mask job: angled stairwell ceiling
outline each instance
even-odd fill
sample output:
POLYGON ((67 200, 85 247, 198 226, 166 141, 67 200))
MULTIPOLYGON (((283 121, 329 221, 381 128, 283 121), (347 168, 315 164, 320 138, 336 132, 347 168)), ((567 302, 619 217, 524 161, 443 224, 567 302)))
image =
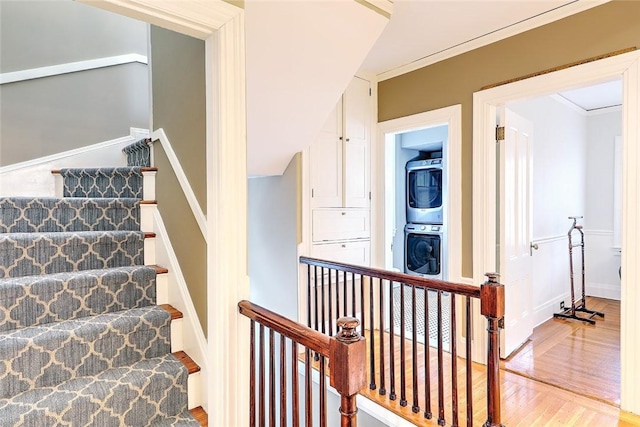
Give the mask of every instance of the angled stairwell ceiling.
POLYGON ((388 17, 358 1, 289 1, 245 0, 246 33, 248 174, 253 176, 282 174, 294 154, 302 150, 310 144, 351 79, 358 69, 388 22, 388 17))

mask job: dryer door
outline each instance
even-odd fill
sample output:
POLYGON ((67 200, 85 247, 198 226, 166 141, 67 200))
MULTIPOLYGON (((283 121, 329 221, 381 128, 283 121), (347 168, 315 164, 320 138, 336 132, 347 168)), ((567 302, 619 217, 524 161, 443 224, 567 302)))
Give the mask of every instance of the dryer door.
POLYGON ((441 270, 441 236, 437 234, 421 234, 408 232, 406 236, 406 272, 410 274, 416 274, 430 276, 436 276, 440 274, 441 270))

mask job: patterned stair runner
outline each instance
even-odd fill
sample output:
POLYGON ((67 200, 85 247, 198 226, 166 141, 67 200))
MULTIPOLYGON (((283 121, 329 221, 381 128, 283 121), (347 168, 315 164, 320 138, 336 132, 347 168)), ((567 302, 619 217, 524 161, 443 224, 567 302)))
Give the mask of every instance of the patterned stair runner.
POLYGON ((63 192, 64 197, 86 197, 109 198, 118 197, 142 199, 142 172, 140 167, 119 167, 117 168, 95 168, 73 169, 61 169, 60 173, 64 181, 63 192))
POLYGON ((0 331, 15 329, 130 309, 138 307, 147 307, 156 303, 156 271, 154 267, 140 266, 131 266, 108 269, 88 270, 78 272, 61 273, 0 279, 0 331))
POLYGON ((142 175, 140 166, 148 166, 150 158, 147 140, 140 140, 123 151, 135 167, 62 169, 64 199, 18 197, 0 198, 0 427, 91 426, 200 426, 188 409, 187 388, 188 371, 182 359, 171 354, 171 312, 156 305, 156 267, 144 266, 144 233, 140 231, 140 203, 142 196, 142 175))
POLYGON ((48 198, 0 198, 0 216, 4 220, 0 225, 0 233, 54 232, 81 231, 140 230, 140 200, 135 198, 68 198, 64 199, 48 198))
POLYGON ((151 139, 147 138, 138 141, 124 148, 123 151, 127 157, 127 164, 131 166, 150 167, 151 165, 151 149, 149 144, 151 141, 151 139))

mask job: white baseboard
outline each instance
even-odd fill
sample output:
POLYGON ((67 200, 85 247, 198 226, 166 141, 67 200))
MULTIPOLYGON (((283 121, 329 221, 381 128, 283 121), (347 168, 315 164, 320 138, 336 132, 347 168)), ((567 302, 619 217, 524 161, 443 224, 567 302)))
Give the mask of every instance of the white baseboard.
MULTIPOLYGON (((200 378, 208 378, 208 363, 207 341, 200 323, 183 274, 172 246, 159 211, 155 209, 154 216, 154 230, 156 234, 156 242, 155 253, 157 264, 168 269, 168 290, 163 297, 167 298, 167 302, 183 313, 182 326, 182 348, 201 368, 200 378)), ((200 387, 193 395, 190 390, 189 407, 202 406, 207 410, 208 394, 207 384, 203 381, 199 381, 200 387)))
POLYGON ((36 68, 21 70, 13 72, 0 73, 0 85, 60 75, 126 64, 133 63, 138 63, 147 65, 148 61, 147 56, 133 53, 120 55, 86 60, 36 68))
POLYGON ((570 305, 569 300, 569 293, 567 293, 555 298, 533 308, 533 313, 534 327, 538 326, 548 320, 552 318, 554 313, 560 312, 560 302, 564 301, 567 308, 570 305))
POLYGON ((109 167, 126 165, 126 157, 120 150, 126 146, 138 140, 149 136, 149 132, 143 129, 135 128, 130 128, 130 135, 115 139, 26 161, 0 167, 0 195, 5 196, 57 197, 62 195, 61 181, 56 184, 56 178, 50 174, 53 169, 80 167, 109 167))
POLYGON ((586 294, 589 296, 597 297, 615 300, 621 300, 621 289, 619 285, 604 284, 600 283, 587 282, 585 286, 586 286, 586 294))

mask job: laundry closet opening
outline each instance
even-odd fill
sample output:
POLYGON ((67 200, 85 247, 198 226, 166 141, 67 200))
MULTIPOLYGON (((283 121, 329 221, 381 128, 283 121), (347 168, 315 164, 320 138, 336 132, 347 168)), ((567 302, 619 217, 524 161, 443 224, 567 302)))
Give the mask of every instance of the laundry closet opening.
MULTIPOLYGON (((447 173, 449 128, 448 123, 395 134, 393 148, 388 151, 387 164, 393 172, 387 170, 392 180, 389 186, 394 196, 386 195, 393 200, 393 206, 389 208, 393 215, 391 235, 392 239, 392 264, 386 267, 408 274, 433 279, 448 280, 447 267, 448 256, 447 249, 447 222, 444 213, 447 209, 448 197, 448 184, 447 173)), ((431 346, 437 346, 437 293, 433 291, 421 291, 416 292, 416 306, 423 307, 428 303, 428 319, 423 318, 427 315, 421 310, 416 323, 418 341, 424 344, 427 339, 431 346)), ((395 283, 391 300, 394 320, 394 332, 400 334, 402 305, 408 313, 413 302, 411 294, 404 291, 402 283, 395 283)), ((449 319, 449 299, 444 299, 442 309, 444 319, 449 319)), ((451 338, 448 333, 443 338, 443 347, 449 348, 451 338)), ((449 325, 443 325, 443 331, 450 331, 449 325)), ((406 333, 414 332, 409 328, 406 333)))

